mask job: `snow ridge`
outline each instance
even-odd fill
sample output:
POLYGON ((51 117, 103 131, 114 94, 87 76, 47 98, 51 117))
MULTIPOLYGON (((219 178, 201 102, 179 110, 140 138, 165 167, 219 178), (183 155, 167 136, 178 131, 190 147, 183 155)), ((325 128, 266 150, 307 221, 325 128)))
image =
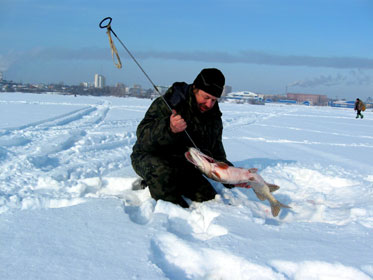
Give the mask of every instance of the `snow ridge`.
POLYGON ((150 104, 150 100, 19 94, 3 94, 0 107, 0 235, 0 279, 150 279, 372 279, 373 177, 369 154, 373 145, 373 132, 367 128, 372 124, 373 114, 367 111, 363 122, 357 123, 349 110, 295 106, 261 106, 230 104, 221 104, 224 120, 224 142, 229 159, 242 168, 257 167, 263 178, 282 187, 275 194, 278 199, 293 208, 282 210, 278 218, 273 218, 268 204, 258 200, 250 189, 227 189, 215 182, 210 181, 219 194, 214 200, 202 203, 193 202, 188 210, 171 203, 152 200, 148 189, 133 191, 132 184, 137 177, 131 166, 130 156, 136 137, 136 127, 150 104), (359 136, 351 132, 357 125, 364 128, 359 136))

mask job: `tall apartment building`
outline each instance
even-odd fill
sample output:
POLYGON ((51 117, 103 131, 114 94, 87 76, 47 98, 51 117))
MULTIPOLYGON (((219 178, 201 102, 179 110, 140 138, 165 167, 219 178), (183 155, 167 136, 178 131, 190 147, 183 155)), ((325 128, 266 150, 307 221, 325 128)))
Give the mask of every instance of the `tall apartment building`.
POLYGON ((94 81, 94 87, 97 88, 101 88, 105 87, 105 77, 103 75, 95 74, 94 81))

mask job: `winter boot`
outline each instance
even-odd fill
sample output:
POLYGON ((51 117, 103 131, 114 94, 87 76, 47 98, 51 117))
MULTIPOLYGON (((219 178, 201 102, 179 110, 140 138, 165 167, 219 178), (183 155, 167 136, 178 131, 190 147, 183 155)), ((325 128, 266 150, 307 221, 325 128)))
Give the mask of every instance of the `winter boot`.
POLYGON ((362 120, 364 116, 361 114, 361 118, 362 120))

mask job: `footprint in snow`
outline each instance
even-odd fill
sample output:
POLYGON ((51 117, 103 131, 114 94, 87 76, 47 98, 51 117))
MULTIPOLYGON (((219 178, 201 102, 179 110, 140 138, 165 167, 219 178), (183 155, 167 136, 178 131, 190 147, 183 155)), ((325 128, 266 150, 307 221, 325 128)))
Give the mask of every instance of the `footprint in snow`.
POLYGON ((215 237, 224 235, 228 233, 227 229, 219 225, 213 223, 214 219, 220 215, 214 211, 207 205, 203 203, 193 203, 192 209, 185 209, 177 205, 168 202, 158 201, 154 210, 154 214, 159 214, 166 215, 167 219, 167 230, 180 237, 187 239, 192 239, 207 240, 215 237))
POLYGON ((170 279, 247 279, 249 274, 251 279, 284 279, 283 275, 267 267, 252 263, 241 257, 219 250, 201 247, 201 243, 188 242, 179 238, 175 235, 170 233, 165 233, 158 236, 151 241, 150 261, 162 270, 166 277, 170 279))

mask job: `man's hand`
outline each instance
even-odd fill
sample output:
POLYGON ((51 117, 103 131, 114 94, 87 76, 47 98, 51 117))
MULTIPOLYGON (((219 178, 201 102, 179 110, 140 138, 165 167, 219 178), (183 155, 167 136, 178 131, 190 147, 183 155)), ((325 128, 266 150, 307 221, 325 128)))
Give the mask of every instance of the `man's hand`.
POLYGON ((178 133, 184 131, 187 127, 187 125, 185 121, 181 116, 177 114, 176 110, 172 110, 172 114, 170 117, 170 128, 173 133, 178 133))

